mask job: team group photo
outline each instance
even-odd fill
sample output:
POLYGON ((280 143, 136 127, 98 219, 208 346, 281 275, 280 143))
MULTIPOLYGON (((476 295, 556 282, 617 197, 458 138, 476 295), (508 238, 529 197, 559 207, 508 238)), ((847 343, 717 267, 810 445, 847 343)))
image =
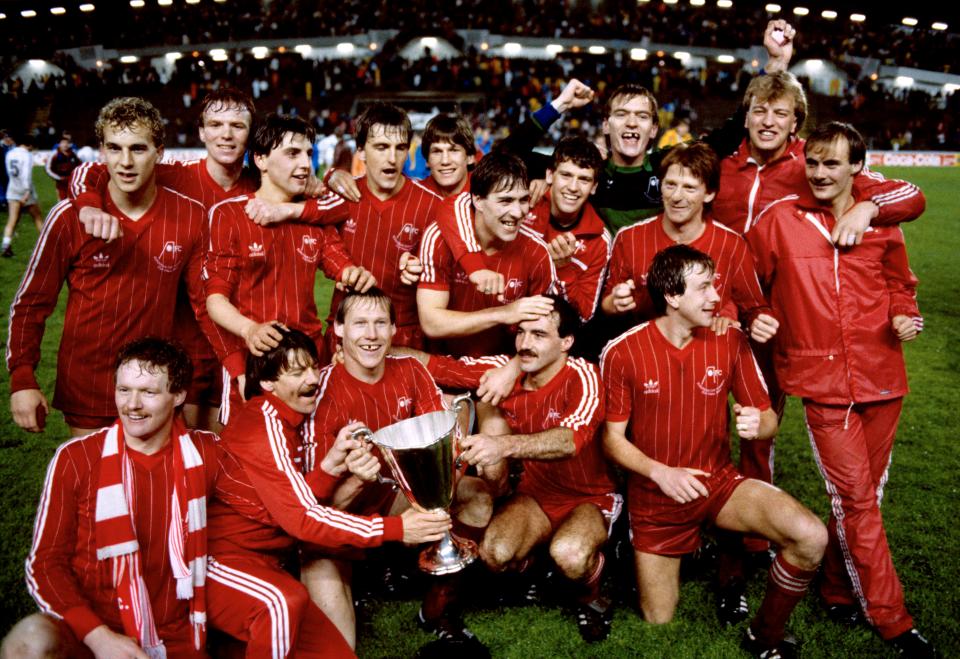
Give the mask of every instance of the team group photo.
POLYGON ((947 657, 960 655, 956 418, 960 399, 956 213, 960 180, 960 15, 950 7, 879 8, 854 2, 784 5, 743 0, 465 0, 452 5, 266 0, 133 0, 114 3, 4 0, 0 135, 3 236, 0 247, 8 405, 0 414, 0 480, 3 484, 0 658, 355 657, 947 657))

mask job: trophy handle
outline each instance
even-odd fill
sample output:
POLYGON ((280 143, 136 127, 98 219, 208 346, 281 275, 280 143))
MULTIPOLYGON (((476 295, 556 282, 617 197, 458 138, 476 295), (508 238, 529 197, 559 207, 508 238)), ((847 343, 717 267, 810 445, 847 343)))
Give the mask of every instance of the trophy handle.
MULTIPOLYGON (((368 444, 373 444, 373 432, 368 428, 364 426, 356 430, 351 433, 351 439, 355 439, 368 444)), ((384 477, 378 471, 377 478, 378 483, 390 485, 395 489, 397 489, 398 485, 396 481, 392 479, 384 477)))
MULTIPOLYGON (((458 418, 464 404, 468 406, 469 410, 469 420, 466 429, 466 434, 471 433, 475 420, 475 404, 470 394, 464 394, 457 397, 453 400, 452 405, 456 413, 458 418)), ((455 464, 455 469, 459 471, 462 465, 462 462, 458 454, 455 464)), ((456 450, 459 455, 459 442, 456 450)))

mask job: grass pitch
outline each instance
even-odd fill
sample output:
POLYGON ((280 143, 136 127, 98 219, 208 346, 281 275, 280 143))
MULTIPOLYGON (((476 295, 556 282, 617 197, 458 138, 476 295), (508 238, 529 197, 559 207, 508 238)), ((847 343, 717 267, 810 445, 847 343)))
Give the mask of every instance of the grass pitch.
MULTIPOLYGON (((960 208, 955 192, 960 183, 960 169, 883 169, 887 176, 909 179, 921 186, 927 197, 927 212, 919 221, 904 226, 913 268, 920 280, 920 306, 925 318, 925 332, 905 349, 912 392, 906 400, 883 504, 886 529, 908 604, 919 629, 936 644, 945 657, 960 656, 960 555, 958 488, 955 475, 960 473, 960 450, 956 445, 958 428, 953 416, 960 405, 960 284, 956 274, 960 234, 951 224, 960 208)), ((724 630, 716 620, 709 574, 696 574, 685 581, 675 622, 657 628, 641 621, 631 596, 619 597, 611 636, 604 642, 589 646, 581 642, 571 615, 549 598, 542 606, 512 607, 492 603, 493 579, 470 574, 464 594, 467 623, 496 657, 616 657, 631 656, 724 658, 743 655, 738 646, 743 626, 724 630)), ((0 634, 35 607, 23 584, 23 560, 28 550, 36 506, 46 466, 57 445, 68 436, 60 414, 50 414, 43 436, 20 432, 9 416, 7 377, 0 384, 0 480, 4 494, 0 517, 0 634)), ((791 400, 777 444, 776 482, 824 518, 828 515, 828 500, 812 459, 798 401, 791 400)), ((802 656, 893 656, 886 646, 867 628, 848 630, 828 621, 812 594, 799 605, 788 627, 802 642, 802 656)), ((431 638, 413 623, 420 602, 415 593, 399 601, 375 601, 368 621, 360 628, 358 653, 364 657, 408 657, 431 638)), ((0 309, 5 347, 9 307, 37 236, 28 218, 20 227, 14 243, 15 258, 0 260, 0 309)), ((48 321, 38 378, 47 396, 52 394, 55 358, 63 320, 63 301, 48 321)), ((57 196, 48 178, 38 171, 36 178, 44 210, 51 208, 57 196)), ((748 597, 752 609, 758 607, 765 585, 765 574, 757 573, 750 582, 748 597)), ((607 589, 613 593, 625 592, 625 578, 612 576, 608 570, 607 589)), ((317 286, 318 308, 327 309, 330 284, 323 282, 317 286)))

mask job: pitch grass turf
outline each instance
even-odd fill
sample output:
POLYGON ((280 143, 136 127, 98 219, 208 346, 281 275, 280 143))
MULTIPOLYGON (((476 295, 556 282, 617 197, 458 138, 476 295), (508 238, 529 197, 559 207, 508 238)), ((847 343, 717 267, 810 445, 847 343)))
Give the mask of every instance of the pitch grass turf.
MULTIPOLYGON (((955 273, 960 244, 955 226, 960 169, 885 169, 886 175, 907 178, 924 188, 929 206, 922 220, 905 226, 912 264, 921 282, 919 296, 926 323, 922 337, 905 347, 913 393, 907 398, 884 498, 884 515, 897 568, 918 627, 936 643, 945 656, 960 656, 960 586, 957 474, 960 470, 956 440, 960 358, 960 284, 955 273)), ((494 581, 487 575, 471 575, 463 599, 478 602, 466 612, 466 621, 497 657, 581 656, 588 657, 657 656, 682 657, 738 657, 742 628, 722 629, 716 621, 709 570, 686 578, 676 621, 656 628, 641 622, 631 596, 619 596, 610 639, 592 646, 581 643, 571 615, 551 601, 541 606, 505 607, 490 602, 494 581)), ((23 561, 29 546, 36 505, 47 464, 56 446, 67 436, 60 414, 50 414, 45 435, 30 435, 14 427, 5 401, 0 407, 0 481, 4 495, 0 507, 0 633, 36 607, 23 586, 23 561)), ((776 449, 778 483, 825 519, 829 504, 820 478, 815 469, 797 401, 791 400, 776 449)), ((811 594, 800 604, 788 627, 803 643, 803 656, 890 656, 886 646, 866 628, 847 630, 828 621, 811 594)), ((360 629, 359 655, 366 657, 407 657, 431 639, 413 623, 420 602, 414 594, 395 602, 374 601, 371 619, 360 629)), ((14 242, 15 258, 0 260, 0 310, 5 344, 8 310, 37 236, 29 221, 22 223, 14 242)), ((47 395, 52 391, 54 363, 63 316, 62 302, 47 323, 39 379, 47 395)), ((766 580, 759 572, 750 580, 748 596, 752 608, 759 606, 766 580)), ((38 172, 36 177, 44 210, 52 206, 56 196, 48 179, 38 172)), ((615 576, 608 569, 607 590, 623 591, 630 579, 615 576)), ((318 308, 326 309, 330 283, 322 282, 318 287, 318 308)), ((0 378, 0 400, 8 400, 8 379, 0 378)))

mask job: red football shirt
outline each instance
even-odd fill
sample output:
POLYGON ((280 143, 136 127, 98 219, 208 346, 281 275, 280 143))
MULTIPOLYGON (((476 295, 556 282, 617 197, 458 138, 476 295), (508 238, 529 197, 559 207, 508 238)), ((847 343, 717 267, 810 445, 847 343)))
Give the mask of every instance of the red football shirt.
MULTIPOLYGON (((545 244, 536 232, 522 225, 519 236, 495 254, 480 253, 484 267, 503 275, 505 280, 504 305, 523 297, 552 293, 555 287, 556 273, 545 244)), ((421 245, 420 257, 424 267, 419 286, 432 290, 447 291, 449 295, 448 309, 463 312, 473 312, 500 304, 495 296, 483 294, 469 281, 467 273, 457 264, 449 247, 442 236, 439 224, 435 223, 428 228, 421 245)), ((442 341, 443 352, 457 356, 481 356, 510 351, 515 341, 507 326, 497 326, 467 337, 448 338, 442 341)), ((468 215, 471 240, 479 244, 473 223, 473 212, 468 215)))
MULTIPOLYGON (((337 279, 343 269, 353 264, 333 228, 290 222, 261 226, 252 222, 243 210, 251 195, 246 195, 217 204, 210 211, 210 241, 204 271, 207 295, 219 293, 227 297, 244 316, 260 322, 276 319, 288 326, 304 331, 319 343, 322 336, 322 325, 317 313, 314 297, 314 286, 318 265, 331 279, 337 279)), ((247 351, 243 340, 219 329, 211 339, 221 361, 234 378, 243 373, 247 351)))
MULTIPOLYGON (((715 262, 714 284, 722 300, 716 314, 738 320, 742 315, 749 319, 767 307, 755 270, 752 256, 746 243, 739 234, 711 220, 706 220, 703 234, 688 245, 709 255, 715 262)), ((615 285, 633 279, 636 285, 634 296, 637 306, 633 312, 638 322, 655 318, 656 314, 646 288, 647 273, 654 257, 658 252, 676 243, 666 233, 662 225, 662 214, 619 230, 613 243, 609 272, 603 295, 609 295, 615 285)))
MULTIPOLYGON (((601 370, 607 398, 606 420, 612 422, 629 421, 628 437, 648 457, 672 467, 688 467, 714 473, 731 464, 727 397, 730 392, 741 405, 766 409, 770 407, 766 386, 746 339, 741 331, 734 329, 719 337, 708 328, 697 328, 691 341, 682 349, 676 348, 663 335, 654 321, 635 327, 607 344, 601 356, 601 370)), ((630 475, 630 505, 648 508, 672 503, 653 481, 635 474, 630 475)))
MULTIPOLYGON (((418 254, 421 239, 427 227, 433 220, 440 198, 417 181, 406 179, 398 193, 386 201, 380 201, 370 190, 364 177, 356 180, 362 196, 359 202, 347 202, 350 218, 338 227, 347 251, 355 263, 370 271, 376 278, 379 287, 391 298, 396 314, 398 328, 419 325, 415 299, 416 287, 401 284, 399 266, 401 254, 407 251, 414 256, 418 254)), ((344 295, 342 291, 334 291, 328 324, 332 326, 333 316, 344 295)))
POLYGON ((67 414, 109 417, 115 416, 113 359, 123 344, 148 335, 172 338, 178 285, 184 280, 196 308, 203 310, 204 303, 200 277, 203 255, 203 228, 205 217, 201 204, 169 189, 160 187, 152 207, 137 221, 127 218, 106 195, 103 209, 119 218, 124 236, 109 243, 88 236, 79 221, 76 207, 69 201, 60 202, 50 211, 11 307, 7 360, 11 376, 11 391, 38 387, 32 373, 38 364, 45 320, 55 308, 61 287, 66 281, 69 293, 58 355, 54 406, 67 414))

